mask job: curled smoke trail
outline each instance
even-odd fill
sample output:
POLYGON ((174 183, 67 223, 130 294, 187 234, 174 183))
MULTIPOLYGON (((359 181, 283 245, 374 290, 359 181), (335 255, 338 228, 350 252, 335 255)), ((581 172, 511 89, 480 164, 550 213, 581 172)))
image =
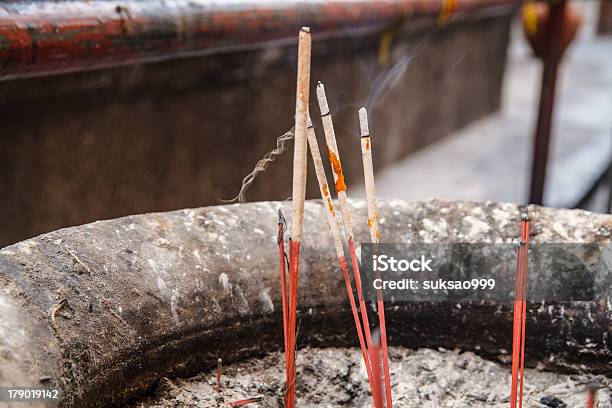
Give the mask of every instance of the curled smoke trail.
POLYGON ((412 54, 401 59, 391 67, 378 75, 374 80, 365 105, 370 112, 380 105, 385 98, 394 87, 406 71, 415 56, 412 54))
MULTIPOLYGON (((353 106, 354 107, 366 106, 371 111, 380 105, 401 78, 408 68, 414 57, 414 52, 401 59, 388 69, 378 74, 373 81, 365 104, 350 104, 344 101, 346 95, 345 91, 339 90, 336 94, 336 101, 330 106, 334 106, 332 117, 344 108, 353 106)), ((254 182, 259 173, 265 171, 270 163, 271 163, 286 150, 286 143, 294 138, 293 128, 276 139, 276 148, 265 154, 263 158, 257 162, 252 172, 243 179, 241 187, 238 193, 233 199, 220 201, 230 203, 238 202, 242 203, 246 202, 246 192, 254 182)))
POLYGON ((232 199, 228 200, 221 200, 222 202, 231 203, 238 202, 242 203, 246 202, 246 192, 250 186, 251 186, 258 174, 266 170, 269 164, 271 163, 286 150, 286 143, 294 138, 294 128, 292 127, 291 129, 276 139, 276 148, 265 154, 263 158, 257 162, 252 172, 244 177, 239 193, 232 199))
MULTIPOLYGON (((398 82, 401 77, 406 71, 414 56, 410 55, 403 58, 391 67, 378 75, 374 80, 365 105, 368 109, 372 110, 380 104, 398 82)), ((245 176, 238 194, 233 199, 220 201, 230 203, 238 202, 242 203, 246 202, 246 192, 254 182, 259 173, 264 172, 273 161, 286 150, 286 143, 294 138, 293 127, 291 129, 276 139, 276 148, 265 154, 263 158, 257 162, 252 172, 245 176)), ((339 110, 342 105, 349 106, 349 104, 340 102, 331 106, 336 106, 335 112, 331 112, 333 117, 339 110)), ((341 90, 337 96, 341 98, 346 94, 341 90)))

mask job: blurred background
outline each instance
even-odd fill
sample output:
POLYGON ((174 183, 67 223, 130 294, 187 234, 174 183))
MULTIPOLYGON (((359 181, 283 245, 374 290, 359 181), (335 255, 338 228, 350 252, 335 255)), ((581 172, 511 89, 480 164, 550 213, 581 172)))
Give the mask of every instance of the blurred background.
MULTIPOLYGON (((368 106, 379 197, 415 200, 429 197, 540 203, 551 206, 610 212, 612 140, 612 1, 435 0, 213 1, 209 0, 53 1, 3 1, 0 13, 0 247, 59 228, 131 214, 219 204, 220 200, 233 198, 256 163, 293 124, 297 29, 308 24, 314 35, 312 70, 313 87, 318 80, 325 82, 351 198, 363 195, 357 112, 359 106, 368 106), (546 83, 544 104, 540 103, 543 77, 546 83)), ((288 199, 290 195, 292 144, 287 151, 259 175, 246 194, 247 201, 288 199)), ((311 167, 308 197, 317 198, 318 190, 311 167)), ((315 126, 320 130, 317 104, 310 104, 315 126)))

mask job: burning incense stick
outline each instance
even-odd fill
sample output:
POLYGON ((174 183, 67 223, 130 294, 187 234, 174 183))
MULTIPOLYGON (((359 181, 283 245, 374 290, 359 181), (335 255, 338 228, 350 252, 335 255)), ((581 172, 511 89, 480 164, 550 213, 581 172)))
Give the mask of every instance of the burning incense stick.
POLYGON ((293 167, 293 191, 292 196, 293 206, 290 251, 289 301, 288 320, 288 338, 286 355, 287 363, 287 384, 286 407, 294 408, 295 404, 295 348, 298 274, 300 241, 303 229, 304 206, 307 170, 306 164, 307 156, 307 123, 309 96, 311 49, 311 37, 309 28, 301 27, 299 34, 297 78, 296 97, 295 124, 294 158, 293 167))
POLYGON ((355 251, 354 237, 352 226, 352 219, 346 191, 346 186, 342 168, 332 120, 323 84, 319 82, 316 90, 325 136, 329 157, 332 167, 335 186, 349 248, 349 253, 353 270, 365 334, 367 347, 370 348, 372 343, 367 310, 363 296, 359 267, 355 251))
POLYGON ((308 121, 308 142, 321 194, 326 210, 329 229, 344 278, 348 297, 356 327, 358 338, 373 396, 376 392, 372 389, 374 385, 370 362, 367 349, 364 340, 363 328, 359 316, 354 297, 346 260, 342 243, 338 222, 336 218, 333 204, 326 177, 325 170, 321 156, 315 132, 309 116, 308 121))
POLYGON ((524 370, 526 323, 526 301, 528 270, 528 258, 529 242, 530 220, 529 214, 526 213, 521 216, 521 241, 517 253, 517 269, 515 291, 513 330, 512 376, 511 389, 511 408, 516 408, 518 402, 518 407, 522 408, 524 377, 524 370))
POLYGON ((359 111, 359 116, 361 143, 362 160, 363 164, 366 193, 366 197, 368 210, 368 224, 372 242, 377 244, 380 239, 378 214, 376 198, 372 156, 371 149, 371 141, 369 129, 367 111, 363 106, 359 111))
MULTIPOLYGON (((368 222, 372 243, 377 244, 380 242, 379 220, 376 197, 371 146, 371 141, 366 107, 362 107, 359 112, 362 160, 363 164, 368 212, 368 222)), ((390 377, 389 362, 387 343, 386 325, 382 289, 377 289, 377 306, 379 319, 383 367, 384 375, 386 404, 387 408, 392 408, 392 401, 390 377)))

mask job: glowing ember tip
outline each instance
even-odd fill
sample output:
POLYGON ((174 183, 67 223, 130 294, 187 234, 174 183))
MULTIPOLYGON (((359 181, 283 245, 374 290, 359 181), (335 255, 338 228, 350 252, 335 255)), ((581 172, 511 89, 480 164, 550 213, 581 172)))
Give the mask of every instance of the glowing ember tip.
POLYGON ((367 110, 365 107, 361 107, 359 110, 358 116, 359 114, 360 131, 361 137, 368 137, 370 136, 369 131, 368 121, 367 110))

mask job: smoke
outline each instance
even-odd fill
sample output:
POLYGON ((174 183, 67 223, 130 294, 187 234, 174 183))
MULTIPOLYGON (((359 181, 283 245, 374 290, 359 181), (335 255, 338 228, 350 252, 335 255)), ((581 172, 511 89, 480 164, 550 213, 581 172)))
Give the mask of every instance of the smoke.
MULTIPOLYGON (((327 89, 331 90, 328 94, 330 113, 333 118, 347 109, 357 110, 364 105, 370 113, 370 120, 373 120, 373 112, 384 102, 387 97, 396 87, 411 65, 420 54, 420 48, 432 46, 429 40, 436 32, 429 34, 411 47, 406 54, 390 66, 384 66, 381 70, 379 64, 363 60, 357 60, 357 69, 359 70, 362 83, 370 84, 367 98, 364 103, 357 103, 351 96, 355 90, 339 89, 334 89, 333 84, 327 89)), ((246 192, 260 173, 265 171, 274 160, 286 150, 286 144, 293 139, 293 128, 276 139, 277 144, 276 148, 266 154, 255 166, 252 172, 245 177, 237 196, 230 200, 220 200, 224 202, 246 202, 246 192)), ((455 73, 463 63, 468 51, 464 50, 461 57, 457 58, 451 67, 447 67, 444 77, 438 82, 438 86, 447 87, 455 77, 455 73)), ((288 54, 287 66, 291 71, 295 71, 297 56, 297 50, 288 54)), ((345 23, 345 30, 350 38, 357 41, 361 38, 350 25, 345 23)), ((335 123, 336 130, 351 132, 355 129, 345 129, 341 123, 335 123)), ((433 76, 438 66, 432 66, 429 70, 433 76)), ((312 98, 311 104, 316 104, 316 98, 312 98)), ((422 98, 419 103, 426 103, 422 98)), ((426 95, 426 99, 434 96, 426 95)), ((322 82, 326 83, 325 79, 321 78, 322 82)))
POLYGON ((370 111, 378 107, 397 84, 408 68, 414 57, 413 53, 402 58, 388 69, 378 74, 376 78, 373 81, 365 106, 370 111))
POLYGON ((261 160, 257 162, 252 172, 245 176, 242 182, 241 187, 237 195, 233 198, 229 200, 220 200, 221 202, 228 203, 233 203, 237 202, 242 203, 246 203, 246 193, 255 180, 259 173, 264 172, 271 163, 287 149, 286 143, 294 139, 294 128, 292 128, 276 139, 276 148, 266 153, 261 160))

